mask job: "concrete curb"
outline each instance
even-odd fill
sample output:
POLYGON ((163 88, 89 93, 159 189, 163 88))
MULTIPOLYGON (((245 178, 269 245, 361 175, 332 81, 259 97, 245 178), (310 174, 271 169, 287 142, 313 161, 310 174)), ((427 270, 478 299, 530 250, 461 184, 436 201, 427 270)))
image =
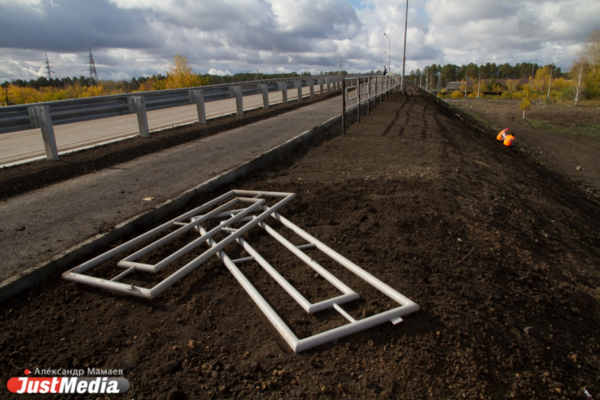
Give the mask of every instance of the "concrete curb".
POLYGON ((184 206, 197 194, 211 191, 261 167, 278 157, 291 151, 298 145, 312 138, 341 120, 341 114, 295 137, 280 145, 268 150, 261 155, 184 192, 172 199, 166 201, 154 209, 135 216, 117 225, 109 232, 99 234, 67 250, 47 261, 25 270, 5 280, 0 283, 0 303, 28 288, 33 287, 57 272, 74 266, 73 264, 80 259, 85 257, 117 240, 120 236, 128 234, 140 227, 148 226, 160 220, 170 213, 184 206))

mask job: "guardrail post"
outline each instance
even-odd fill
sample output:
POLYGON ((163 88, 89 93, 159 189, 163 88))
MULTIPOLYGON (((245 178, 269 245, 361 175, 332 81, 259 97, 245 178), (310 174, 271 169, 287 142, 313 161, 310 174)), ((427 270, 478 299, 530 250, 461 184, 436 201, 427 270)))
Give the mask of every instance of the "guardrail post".
POLYGON ((320 91, 319 94, 321 95, 323 94, 324 84, 324 80, 323 78, 319 78, 317 79, 317 83, 320 87, 320 91))
POLYGON ((266 84, 258 84, 257 86, 259 94, 260 93, 262 93, 263 103, 263 108, 268 110, 269 106, 268 87, 266 84))
POLYGON ((298 101, 302 101, 302 81, 295 81, 293 82, 294 88, 297 88, 298 94, 298 101))
POLYGON ((239 117, 243 115, 243 100, 242 87, 240 86, 231 86, 233 87, 229 87, 229 93, 230 97, 235 97, 236 101, 236 113, 239 117))
POLYGON ((327 90, 328 94, 331 90, 331 80, 330 78, 326 78, 327 90))
POLYGON ((307 81, 307 83, 310 89, 310 98, 313 98, 314 96, 314 82, 313 78, 309 78, 307 81))
POLYGON ((277 89, 281 91, 282 93, 282 104, 286 104, 287 102, 287 87, 288 83, 287 81, 285 82, 277 82, 277 89))
POLYGON ((342 80, 342 134, 345 134, 345 123, 346 105, 346 95, 345 80, 342 80))
POLYGON ((191 102, 196 104, 198 116, 198 122, 201 124, 206 124, 206 117, 204 100, 203 91, 202 89, 198 89, 194 90, 190 90, 188 94, 190 98, 191 102))
POLYGON ((147 117, 145 101, 144 96, 132 96, 128 98, 130 112, 137 114, 137 117, 140 137, 144 137, 149 138, 149 131, 147 117))
POLYGON ((59 160, 55 137, 52 120, 51 118, 50 107, 46 105, 47 106, 34 106, 28 107, 28 111, 33 128, 41 128, 41 131, 47 156, 47 160, 52 160, 56 161, 59 160))

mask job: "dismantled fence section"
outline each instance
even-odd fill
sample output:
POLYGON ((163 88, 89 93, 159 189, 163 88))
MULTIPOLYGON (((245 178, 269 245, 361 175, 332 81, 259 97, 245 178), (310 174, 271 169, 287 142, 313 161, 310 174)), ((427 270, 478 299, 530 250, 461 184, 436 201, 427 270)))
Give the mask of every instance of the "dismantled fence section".
POLYGON ((268 92, 282 91, 283 103, 287 103, 287 90, 297 88, 299 102, 303 98, 302 87, 310 87, 310 97, 314 96, 314 84, 319 85, 321 95, 326 84, 327 91, 339 89, 341 77, 333 77, 305 77, 264 80, 188 88, 94 97, 82 99, 63 100, 41 103, 0 107, 0 134, 30 129, 41 128, 48 160, 59 160, 52 126, 131 114, 137 114, 139 133, 141 137, 149 137, 149 132, 146 112, 150 111, 193 104, 197 106, 199 123, 206 123, 205 102, 236 98, 236 115, 243 115, 243 96, 262 94, 264 109, 269 107, 268 92))
POLYGON ((389 321, 396 324, 402 321, 401 317, 419 311, 418 305, 312 236, 276 212, 296 196, 292 193, 233 190, 86 262, 63 274, 65 279, 136 296, 152 299, 180 280, 214 256, 218 257, 293 350, 299 352, 349 335, 389 321), (256 262, 308 315, 333 309, 349 323, 305 338, 299 339, 281 317, 238 267, 242 262, 256 262), (261 229, 304 264, 334 287, 341 294, 313 303, 311 302, 250 244, 257 229, 261 229), (342 306, 361 298, 358 293, 307 254, 311 250, 317 250, 361 279, 364 284, 368 284, 398 304, 396 307, 359 320, 354 318, 342 306), (168 267, 177 269, 150 289, 122 281, 134 276, 135 272, 158 273, 168 267), (112 278, 101 278, 84 274, 108 260, 111 264, 116 256, 120 258, 116 265, 124 270, 112 278), (199 234, 196 238, 157 261, 148 262, 172 240, 195 231, 199 234), (307 243, 301 245, 295 245, 265 221, 269 216, 307 243), (225 247, 236 242, 249 256, 232 260, 225 251, 225 247), (176 261, 189 252, 196 257, 183 265, 178 265, 176 261), (134 251, 123 257, 128 250, 134 251))
POLYGON ((372 101, 381 101, 386 99, 389 94, 400 86, 400 77, 396 74, 392 74, 385 76, 378 75, 376 76, 367 76, 346 78, 342 79, 342 133, 345 133, 346 125, 346 113, 355 108, 357 109, 358 122, 360 123, 361 115, 361 108, 365 103, 367 107, 367 113, 370 113, 370 106, 372 101))

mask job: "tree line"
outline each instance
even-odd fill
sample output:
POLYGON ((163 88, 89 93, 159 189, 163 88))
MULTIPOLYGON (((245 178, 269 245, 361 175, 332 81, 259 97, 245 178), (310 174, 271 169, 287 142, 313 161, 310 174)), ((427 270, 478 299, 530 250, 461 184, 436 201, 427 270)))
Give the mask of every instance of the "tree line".
POLYGON ((407 78, 409 82, 413 83, 420 78, 423 83, 427 80, 429 88, 434 89, 441 89, 446 87, 448 83, 466 81, 466 79, 474 80, 483 79, 496 81, 500 79, 512 80, 523 79, 529 79, 533 76, 541 69, 548 69, 553 68, 553 76, 556 78, 568 78, 570 74, 562 72, 561 68, 550 64, 542 66, 536 63, 518 63, 513 66, 507 63, 503 64, 489 63, 479 65, 474 63, 466 65, 461 65, 449 64, 443 65, 433 64, 422 69, 413 70, 408 74, 407 78))

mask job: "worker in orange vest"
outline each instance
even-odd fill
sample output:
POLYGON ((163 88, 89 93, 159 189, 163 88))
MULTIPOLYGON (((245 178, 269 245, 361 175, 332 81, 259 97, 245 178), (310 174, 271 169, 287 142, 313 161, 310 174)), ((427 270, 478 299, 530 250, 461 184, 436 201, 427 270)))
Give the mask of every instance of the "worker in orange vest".
POLYGON ((515 139, 515 138, 514 134, 507 134, 505 138, 503 144, 507 147, 516 146, 516 143, 514 143, 515 139))
POLYGON ((497 140, 499 141, 503 141, 505 140, 507 133, 508 135, 509 128, 506 128, 500 132, 499 133, 497 136, 497 140))

